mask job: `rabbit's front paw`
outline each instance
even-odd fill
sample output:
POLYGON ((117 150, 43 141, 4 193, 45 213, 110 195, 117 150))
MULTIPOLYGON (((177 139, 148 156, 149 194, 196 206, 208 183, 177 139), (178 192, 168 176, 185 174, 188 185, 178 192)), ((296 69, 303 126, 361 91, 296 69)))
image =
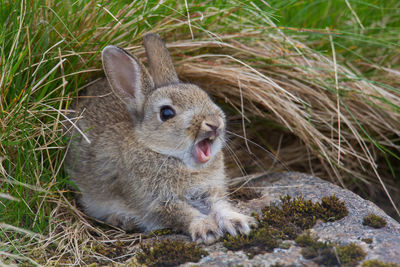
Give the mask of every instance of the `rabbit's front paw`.
POLYGON ((220 228, 226 231, 231 235, 236 235, 238 230, 241 234, 246 234, 246 235, 250 233, 250 227, 253 226, 257 225, 257 224, 256 220, 252 217, 233 211, 229 210, 224 210, 226 211, 221 211, 216 214, 216 218, 219 226, 220 226, 220 228))
POLYGON ((221 237, 223 233, 219 227, 213 219, 209 217, 205 217, 207 218, 196 219, 192 221, 189 227, 189 232, 192 238, 192 240, 201 243, 210 244, 214 242, 221 237))

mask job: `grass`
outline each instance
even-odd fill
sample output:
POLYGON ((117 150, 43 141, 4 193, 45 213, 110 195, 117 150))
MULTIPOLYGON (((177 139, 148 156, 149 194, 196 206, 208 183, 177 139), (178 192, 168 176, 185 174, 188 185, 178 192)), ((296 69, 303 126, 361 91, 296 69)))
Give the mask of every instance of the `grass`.
MULTIPOLYGON (((399 63, 400 3, 394 0, 382 1, 278 1, 186 1, 134 1, 5 1, 0 2, 0 194, 0 263, 14 264, 23 261, 43 264, 55 261, 77 263, 90 262, 89 257, 102 257, 89 250, 94 241, 107 244, 122 234, 119 230, 93 226, 93 222, 77 209, 73 200, 70 183, 63 169, 64 153, 69 141, 64 137, 65 110, 85 83, 102 75, 99 52, 107 44, 120 45, 144 59, 141 36, 148 31, 157 32, 167 41, 181 79, 195 82, 210 92, 229 114, 230 145, 226 152, 236 151, 227 161, 231 176, 266 170, 296 170, 311 173, 347 187, 373 200, 395 216, 400 202, 399 136, 400 122, 399 63), (33 247, 45 252, 40 257, 30 254, 33 247)), ((137 241, 138 234, 124 235, 129 244, 137 241)))

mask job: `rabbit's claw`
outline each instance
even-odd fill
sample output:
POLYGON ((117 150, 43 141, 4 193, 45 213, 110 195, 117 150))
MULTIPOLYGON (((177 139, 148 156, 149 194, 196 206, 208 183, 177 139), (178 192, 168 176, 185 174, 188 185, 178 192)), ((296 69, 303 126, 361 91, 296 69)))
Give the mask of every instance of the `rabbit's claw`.
POLYGON ((217 224, 212 218, 208 217, 204 218, 193 220, 189 228, 189 232, 191 236, 193 241, 200 243, 210 244, 215 242, 216 241, 221 237, 223 233, 222 231, 217 224))
POLYGON ((217 214, 217 221, 220 228, 227 232, 231 235, 236 235, 238 231, 239 233, 249 235, 251 226, 255 226, 257 224, 256 220, 252 217, 233 211, 224 211, 223 213, 217 214))

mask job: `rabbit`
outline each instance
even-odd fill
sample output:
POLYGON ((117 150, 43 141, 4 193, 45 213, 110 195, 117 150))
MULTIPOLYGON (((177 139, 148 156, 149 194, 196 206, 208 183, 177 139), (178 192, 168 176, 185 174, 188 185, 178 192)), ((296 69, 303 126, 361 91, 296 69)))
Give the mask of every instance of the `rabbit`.
POLYGON ((226 124, 224 112, 212 101, 207 93, 194 84, 180 82, 165 43, 157 34, 149 33, 143 37, 150 73, 138 59, 121 48, 109 45, 102 50, 102 60, 105 77, 86 87, 86 97, 80 98, 73 103, 72 117, 81 116, 76 122, 76 128, 80 129, 80 134, 75 128, 71 135, 71 144, 66 156, 66 170, 72 180, 78 187, 81 192, 79 200, 86 214, 128 231, 138 227, 146 232, 162 228, 170 228, 190 235, 193 241, 210 244, 214 242, 226 233, 233 235, 240 233, 249 234, 252 225, 256 224, 255 218, 239 213, 227 200, 227 189, 222 148, 225 142, 225 130, 226 124))

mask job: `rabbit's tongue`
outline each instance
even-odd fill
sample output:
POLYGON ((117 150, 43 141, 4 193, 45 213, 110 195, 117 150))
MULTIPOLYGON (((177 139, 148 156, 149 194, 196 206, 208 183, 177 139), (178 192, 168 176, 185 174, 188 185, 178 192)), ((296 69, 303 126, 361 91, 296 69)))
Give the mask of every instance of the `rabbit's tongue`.
POLYGON ((211 156, 211 145, 210 140, 206 139, 200 142, 195 145, 194 154, 195 157, 198 162, 203 163, 208 162, 211 156))

